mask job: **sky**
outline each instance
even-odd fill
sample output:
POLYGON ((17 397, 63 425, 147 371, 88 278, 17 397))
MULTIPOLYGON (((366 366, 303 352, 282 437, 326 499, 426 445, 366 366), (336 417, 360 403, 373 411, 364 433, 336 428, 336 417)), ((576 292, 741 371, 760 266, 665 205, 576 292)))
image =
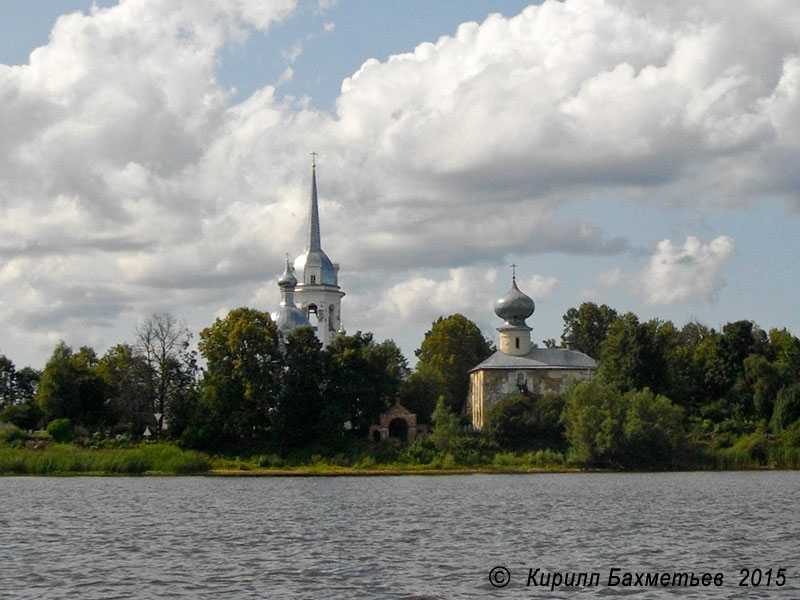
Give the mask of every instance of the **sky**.
POLYGON ((343 326, 397 342, 410 362, 434 319, 460 311, 496 340, 494 302, 510 285, 512 262, 517 265, 517 283, 538 305, 529 321, 534 341, 561 337, 564 312, 588 300, 681 325, 696 320, 716 328, 739 318, 800 333, 800 271, 795 260, 800 232, 800 7, 795 0, 747 3, 707 0, 660 3, 612 0, 422 2, 417 0, 103 0, 1 1, 0 9, 0 352, 20 366, 42 368, 60 339, 75 349, 88 344, 100 355, 118 343, 133 341, 136 327, 155 312, 171 312, 195 334, 240 305, 270 312, 277 308, 284 256, 302 253, 307 225, 311 152, 316 151, 323 249, 340 267, 343 326))

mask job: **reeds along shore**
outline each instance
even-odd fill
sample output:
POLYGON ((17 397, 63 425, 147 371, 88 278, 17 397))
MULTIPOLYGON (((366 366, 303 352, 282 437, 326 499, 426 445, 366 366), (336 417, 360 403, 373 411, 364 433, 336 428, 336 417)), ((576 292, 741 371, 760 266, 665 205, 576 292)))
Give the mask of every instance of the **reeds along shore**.
MULTIPOLYGON (((272 454, 238 457, 210 456, 201 452, 182 449, 171 443, 145 443, 127 448, 85 448, 70 444, 52 444, 40 449, 0 447, 0 475, 131 475, 154 474, 177 475, 204 474, 227 475, 365 475, 487 473, 571 472, 585 470, 583 466, 572 463, 561 453, 548 450, 522 453, 500 452, 475 458, 467 463, 459 463, 451 453, 439 453, 428 462, 422 463, 387 457, 377 461, 370 453, 352 456, 337 455, 332 457, 317 455, 288 459, 272 454)), ((664 470, 695 470, 800 469, 800 452, 789 453, 779 452, 764 456, 755 456, 743 448, 699 451, 690 461, 678 466, 672 465, 664 470)))

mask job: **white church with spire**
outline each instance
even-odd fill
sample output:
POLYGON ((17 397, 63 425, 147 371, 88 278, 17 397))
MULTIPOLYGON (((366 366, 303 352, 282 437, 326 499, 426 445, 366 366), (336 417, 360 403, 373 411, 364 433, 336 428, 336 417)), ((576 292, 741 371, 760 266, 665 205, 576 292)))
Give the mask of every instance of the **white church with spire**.
POLYGON ((321 237, 316 176, 316 153, 312 153, 312 174, 307 238, 304 250, 294 261, 293 268, 287 259, 285 271, 278 282, 282 297, 280 308, 271 316, 283 336, 299 326, 311 326, 324 348, 337 334, 344 334, 341 318, 341 299, 345 294, 338 285, 338 277, 339 265, 331 261, 321 246, 321 237))

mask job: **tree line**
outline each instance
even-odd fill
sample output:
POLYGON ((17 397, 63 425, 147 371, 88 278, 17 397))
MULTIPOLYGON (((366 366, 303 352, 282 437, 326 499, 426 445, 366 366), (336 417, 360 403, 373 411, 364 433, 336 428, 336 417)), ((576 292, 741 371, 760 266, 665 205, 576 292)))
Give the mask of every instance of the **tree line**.
POLYGON ((745 458, 741 464, 796 464, 800 458, 800 340, 784 328, 765 331, 749 319, 726 323, 720 331, 694 321, 677 328, 672 322, 655 319, 643 322, 632 312, 621 314, 609 306, 588 302, 564 314, 565 338, 568 334, 577 349, 597 359, 599 367, 593 380, 571 386, 563 397, 509 398, 489 410, 487 431, 496 439, 522 447, 534 443, 569 450, 576 462, 605 466, 664 466, 697 463, 699 453, 708 449, 720 456, 739 455, 745 458))
POLYGON ((599 370, 593 380, 572 386, 562 395, 508 397, 488 410, 483 432, 470 432, 464 412, 471 369, 496 350, 472 321, 459 314, 437 318, 415 352, 418 362, 413 371, 393 340, 377 342, 369 332, 337 337, 324 350, 311 330, 300 328, 282 340, 268 314, 248 308, 235 309, 200 332, 196 351, 186 326, 168 313, 153 315, 136 329, 133 343, 118 344, 99 357, 92 348, 73 349, 59 342, 41 373, 28 367, 16 370, 10 359, 0 355, 0 420, 27 430, 48 427, 59 435, 126 435, 139 440, 146 428, 155 437, 172 439, 186 447, 220 453, 291 452, 300 448, 331 452, 366 438, 369 427, 393 402, 399 402, 434 427, 432 434, 403 452, 424 461, 438 451, 457 461, 477 461, 498 451, 552 451, 578 463, 602 466, 675 466, 691 463, 699 449, 742 451, 766 464, 777 448, 800 454, 800 340, 784 329, 764 331, 751 321, 735 321, 717 330, 693 321, 678 329, 672 322, 655 319, 643 323, 635 314, 588 302, 564 314, 565 335, 582 351, 598 360, 599 370))
POLYGON ((298 328, 283 340, 268 313, 239 307, 200 332, 196 351, 191 348, 191 332, 170 313, 155 314, 136 329, 134 342, 115 345, 100 357, 90 346, 75 351, 64 342, 58 343, 41 373, 28 367, 17 371, 10 359, 0 355, 0 422, 11 423, 27 431, 47 426, 60 438, 97 435, 129 435, 139 440, 146 430, 152 437, 173 439, 187 447, 222 453, 241 453, 312 446, 323 449, 338 448, 350 440, 365 438, 369 427, 392 402, 404 401, 427 422, 438 397, 447 397, 454 410, 460 410, 461 397, 466 394, 463 378, 452 376, 454 362, 434 348, 444 335, 462 345, 472 343, 478 350, 459 352, 462 374, 493 349, 473 323, 459 314, 436 322, 419 351, 419 365, 412 375, 406 359, 392 339, 378 343, 370 332, 338 336, 324 349, 310 328, 298 328), (452 329, 452 337, 439 332, 452 329))

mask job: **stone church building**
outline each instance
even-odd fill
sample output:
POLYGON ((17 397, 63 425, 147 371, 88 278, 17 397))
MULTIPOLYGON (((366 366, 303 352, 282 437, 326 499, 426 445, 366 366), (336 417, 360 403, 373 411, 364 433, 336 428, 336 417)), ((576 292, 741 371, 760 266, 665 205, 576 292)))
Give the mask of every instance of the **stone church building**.
POLYGON ((486 411, 502 398, 519 394, 526 394, 535 398, 549 392, 562 393, 571 379, 588 379, 593 375, 597 365, 593 359, 584 353, 571 349, 571 344, 566 348, 540 348, 532 346, 531 337, 532 328, 525 323, 535 310, 534 301, 517 287, 514 273, 510 289, 495 303, 494 312, 505 322, 498 328, 499 336, 498 351, 470 370, 470 382, 467 408, 473 428, 483 428, 486 411))

